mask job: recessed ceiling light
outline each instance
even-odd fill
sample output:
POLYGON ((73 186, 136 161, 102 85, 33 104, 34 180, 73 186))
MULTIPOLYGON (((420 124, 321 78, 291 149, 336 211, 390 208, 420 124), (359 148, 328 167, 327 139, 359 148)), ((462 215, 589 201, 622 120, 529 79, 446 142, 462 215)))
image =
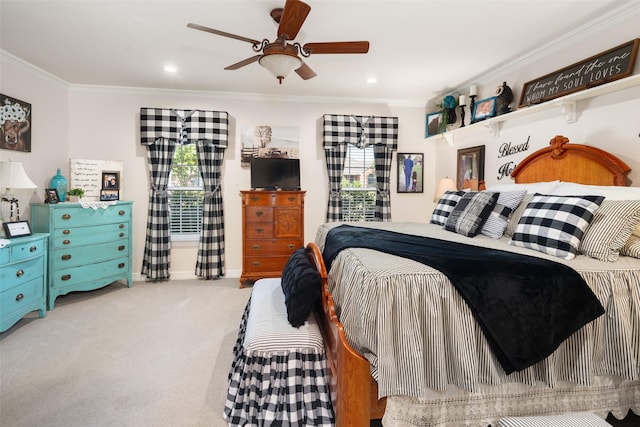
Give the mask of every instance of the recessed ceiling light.
POLYGON ((378 81, 376 77, 371 77, 367 79, 367 83, 370 84, 374 84, 378 82, 376 81, 378 81))
POLYGON ((173 73, 177 72, 177 68, 175 66, 171 65, 165 65, 164 67, 164 71, 171 73, 173 73))

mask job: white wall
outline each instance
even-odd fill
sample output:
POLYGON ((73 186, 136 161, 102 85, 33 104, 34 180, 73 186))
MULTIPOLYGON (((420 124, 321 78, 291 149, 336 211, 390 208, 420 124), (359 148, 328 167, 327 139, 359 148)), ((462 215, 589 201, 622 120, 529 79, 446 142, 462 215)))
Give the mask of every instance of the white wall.
MULTIPOLYGON (((31 200, 42 201, 42 190, 59 167, 68 174, 69 158, 124 161, 122 198, 134 201, 134 274, 141 270, 148 195, 146 152, 139 142, 139 108, 144 107, 199 109, 226 111, 230 114, 230 143, 225 155, 223 182, 226 243, 226 269, 228 277, 239 276, 241 268, 241 209, 239 191, 249 188, 249 171, 240 167, 240 130, 260 123, 275 126, 297 126, 300 130, 301 185, 307 192, 305 204, 305 241, 313 240, 317 226, 324 221, 328 191, 322 140, 322 116, 327 113, 389 116, 399 116, 399 152, 425 153, 424 194, 397 194, 395 161, 392 173, 392 216, 394 221, 425 221, 431 214, 435 181, 444 176, 455 176, 457 149, 479 145, 486 145, 485 178, 488 184, 499 182, 497 171, 499 166, 508 161, 518 162, 533 151, 546 145, 554 135, 563 134, 573 142, 598 146, 619 156, 632 167, 631 184, 640 187, 640 86, 577 103, 578 121, 570 125, 554 110, 511 120, 503 124, 499 137, 495 138, 480 123, 456 135, 452 147, 441 137, 424 139, 425 108, 399 107, 374 103, 292 98, 277 100, 239 95, 122 88, 71 86, 2 52, 0 89, 2 93, 33 104, 32 153, 15 153, 0 149, 0 159, 14 158, 23 162, 27 172, 40 188, 31 200), (530 150, 504 159, 498 158, 498 148, 502 143, 523 143, 530 136, 530 150)), ((635 15, 628 20, 611 22, 609 27, 594 28, 593 33, 579 41, 567 41, 561 48, 540 57, 535 65, 527 64, 524 70, 505 67, 504 72, 470 80, 480 86, 480 95, 489 96, 497 85, 506 80, 514 90, 516 98, 523 83, 636 37, 635 15)), ((180 243, 172 246, 172 278, 191 275, 195 269, 196 244, 180 243)))

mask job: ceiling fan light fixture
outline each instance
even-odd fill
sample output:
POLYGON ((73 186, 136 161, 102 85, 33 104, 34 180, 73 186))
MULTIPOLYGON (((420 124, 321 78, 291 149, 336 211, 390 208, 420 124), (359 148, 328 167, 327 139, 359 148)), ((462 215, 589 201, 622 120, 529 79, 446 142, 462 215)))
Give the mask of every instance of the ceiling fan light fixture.
POLYGON ((268 55, 264 55, 258 60, 259 64, 268 70, 278 79, 281 85, 282 81, 290 72, 295 70, 302 66, 302 61, 298 57, 287 54, 270 54, 268 55))

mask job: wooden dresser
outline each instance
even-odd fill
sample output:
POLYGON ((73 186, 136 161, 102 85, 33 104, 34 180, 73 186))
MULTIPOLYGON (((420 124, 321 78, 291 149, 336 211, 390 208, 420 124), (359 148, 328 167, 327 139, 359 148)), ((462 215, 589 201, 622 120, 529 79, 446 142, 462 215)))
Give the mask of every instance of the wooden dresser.
POLYGON ((46 276, 47 234, 36 234, 12 239, 8 245, 0 249, 0 332, 6 331, 28 313, 38 309, 38 314, 41 318, 46 316, 46 290, 45 286, 46 276))
POLYGON ((245 281, 273 277, 280 277, 284 266, 292 253, 298 248, 304 246, 304 191, 241 191, 242 201, 243 247, 243 259, 242 274, 240 280, 240 287, 244 286, 245 281))
POLYGON ((100 288, 119 280, 126 280, 128 287, 132 287, 132 202, 120 201, 105 207, 103 203, 97 202, 92 206, 90 202, 83 207, 82 203, 32 204, 32 226, 35 232, 49 232, 48 269, 48 309, 53 310, 56 297, 75 291, 85 291, 100 288))

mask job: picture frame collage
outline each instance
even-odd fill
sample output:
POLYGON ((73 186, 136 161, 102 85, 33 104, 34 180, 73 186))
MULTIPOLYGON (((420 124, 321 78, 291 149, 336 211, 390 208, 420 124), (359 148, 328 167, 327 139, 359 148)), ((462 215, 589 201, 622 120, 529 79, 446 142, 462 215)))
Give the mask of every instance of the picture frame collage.
POLYGON ((119 200, 120 180, 120 176, 119 172, 115 171, 102 171, 102 187, 100 191, 100 201, 114 201, 119 200))

